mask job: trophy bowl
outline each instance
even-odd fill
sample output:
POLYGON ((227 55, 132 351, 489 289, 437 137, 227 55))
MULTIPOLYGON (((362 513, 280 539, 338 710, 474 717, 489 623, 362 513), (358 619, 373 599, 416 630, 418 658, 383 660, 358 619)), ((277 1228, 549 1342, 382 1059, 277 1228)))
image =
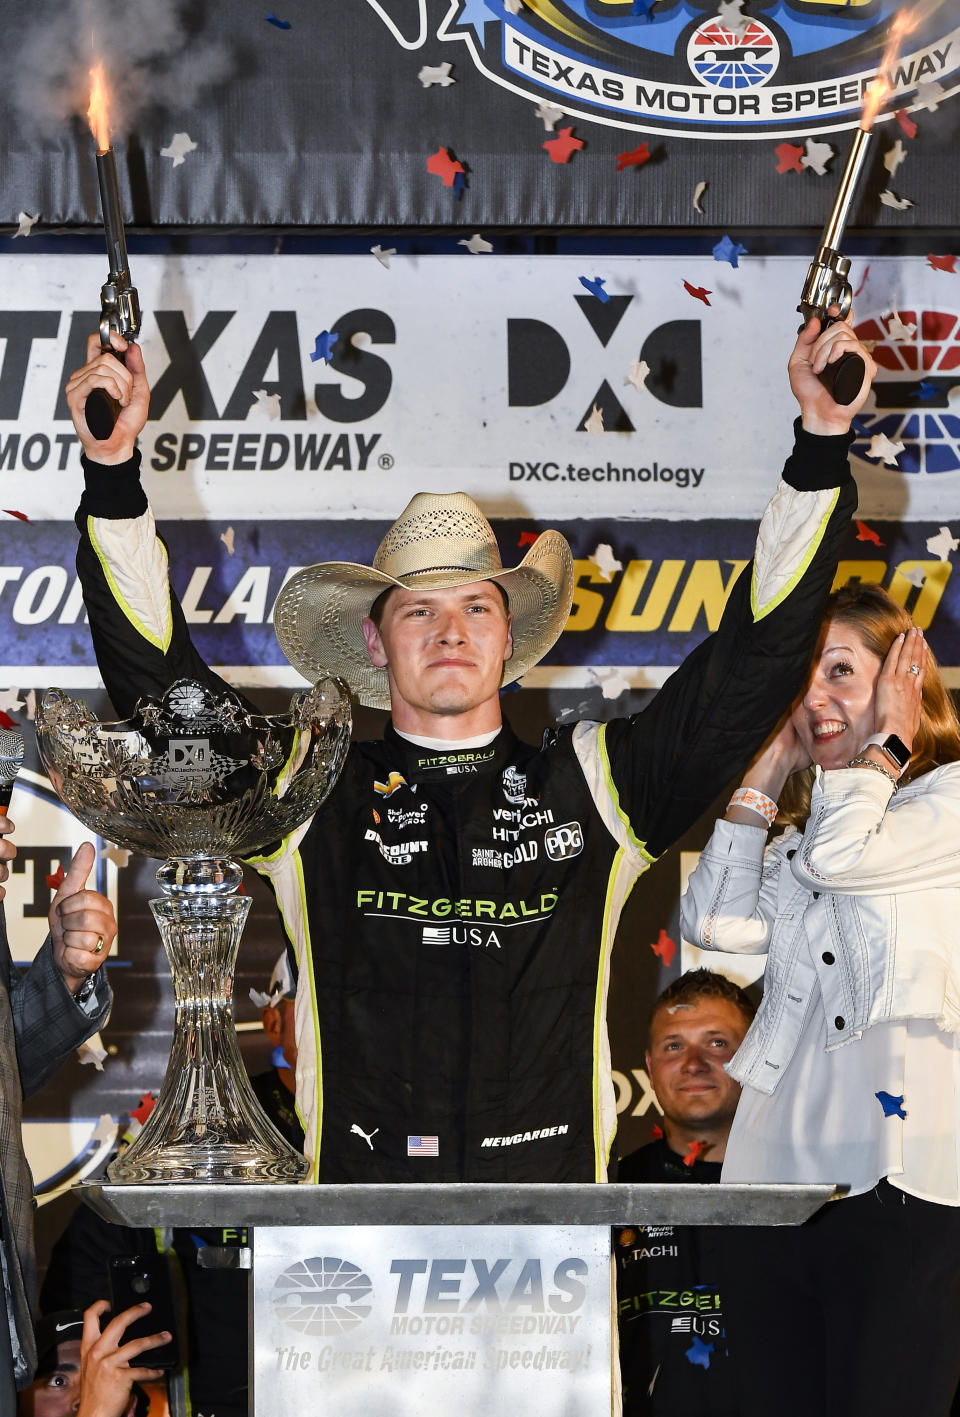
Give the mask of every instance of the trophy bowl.
POLYGON ((278 845, 318 809, 337 780, 348 750, 351 726, 348 695, 338 680, 328 678, 293 696, 288 713, 266 716, 253 713, 230 691, 219 694, 192 680, 177 680, 159 700, 142 698, 128 721, 101 723, 85 703, 52 688, 44 697, 36 726, 40 755, 54 788, 76 817, 93 831, 120 845, 164 860, 156 875, 163 895, 149 902, 170 963, 176 1004, 173 1044, 157 1103, 137 1138, 108 1168, 112 1182, 297 1182, 307 1174, 310 1164, 283 1139, 264 1114, 250 1087, 239 1050, 233 1012, 233 971, 250 899, 238 894, 243 872, 232 856, 250 858, 278 845))

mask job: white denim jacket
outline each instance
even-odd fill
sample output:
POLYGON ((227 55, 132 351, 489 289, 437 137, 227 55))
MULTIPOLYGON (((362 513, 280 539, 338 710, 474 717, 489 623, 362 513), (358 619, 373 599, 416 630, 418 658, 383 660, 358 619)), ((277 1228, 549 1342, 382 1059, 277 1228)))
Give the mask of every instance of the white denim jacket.
POLYGON ((682 935, 702 948, 744 953, 767 953, 763 1004, 728 1070, 736 1079, 770 1095, 793 1055, 807 1010, 822 1006, 826 1021, 828 1050, 850 1043, 876 1022, 927 1018, 960 1036, 960 762, 935 769, 897 792, 882 774, 862 767, 817 772, 808 823, 802 834, 792 827, 765 847, 766 830, 719 820, 682 900, 682 935))

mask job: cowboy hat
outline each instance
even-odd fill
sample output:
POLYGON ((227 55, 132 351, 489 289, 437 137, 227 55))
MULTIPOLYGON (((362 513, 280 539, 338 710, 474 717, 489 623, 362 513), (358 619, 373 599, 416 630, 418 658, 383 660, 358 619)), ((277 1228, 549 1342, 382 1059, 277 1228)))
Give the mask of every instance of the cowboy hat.
POLYGON ((513 655, 504 665, 503 684, 513 682, 531 669, 545 655, 564 629, 573 596, 573 559, 567 540, 554 529, 543 532, 517 567, 504 569, 492 527, 471 497, 461 492, 445 494, 418 493, 383 538, 370 567, 348 562, 323 562, 300 570, 281 590, 274 610, 275 632, 286 658, 309 681, 330 673, 342 677, 360 703, 375 708, 390 708, 387 670, 370 664, 362 627, 376 598, 389 588, 430 589, 460 586, 483 580, 497 581, 507 594, 512 618, 513 655))

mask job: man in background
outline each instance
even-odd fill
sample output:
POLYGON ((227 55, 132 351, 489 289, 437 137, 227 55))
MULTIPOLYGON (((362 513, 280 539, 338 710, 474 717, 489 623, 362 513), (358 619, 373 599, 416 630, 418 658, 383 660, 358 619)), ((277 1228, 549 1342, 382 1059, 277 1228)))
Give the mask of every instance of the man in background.
MULTIPOLYGON (((634 1226, 615 1230, 620 1353, 625 1417, 736 1417, 716 1263, 708 1232, 697 1226, 634 1226)), ((700 969, 682 974, 656 1000, 651 1019, 645 1065, 664 1117, 661 1136, 619 1161, 617 1181, 652 1183, 717 1183, 741 1088, 723 1069, 741 1043, 756 1009, 744 991, 718 973, 700 969)))

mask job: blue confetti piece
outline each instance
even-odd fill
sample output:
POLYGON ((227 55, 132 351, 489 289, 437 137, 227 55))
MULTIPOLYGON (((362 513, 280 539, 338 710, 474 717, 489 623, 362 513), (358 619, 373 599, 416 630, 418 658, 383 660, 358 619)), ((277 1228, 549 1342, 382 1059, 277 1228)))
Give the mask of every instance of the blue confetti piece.
POLYGON ((715 261, 722 262, 726 261, 735 269, 739 269, 739 257, 748 254, 747 249, 742 244, 734 242, 726 233, 716 244, 713 248, 713 256, 715 261))
POLYGON ((291 22, 280 19, 272 12, 266 16, 267 22, 282 30, 289 30, 291 27, 291 22))
POLYGON ((592 280, 582 275, 579 279, 580 284, 603 303, 609 302, 610 297, 609 293, 604 289, 605 282, 605 278, 594 277, 592 280))
POLYGON ((316 362, 320 359, 329 364, 334 346, 340 336, 325 330, 316 336, 314 351, 310 355, 311 361, 316 362))
POLYGON ((466 175, 462 172, 457 172, 454 177, 452 188, 455 200, 460 200, 462 194, 466 187, 466 175))
POLYGON ((291 1069, 291 1065, 286 1058, 283 1049, 282 1045, 277 1045, 272 1052, 271 1059, 272 1065, 276 1068, 281 1069, 291 1069))
POLYGON ((937 392, 936 386, 926 381, 922 381, 916 390, 912 390, 911 397, 919 398, 923 400, 927 400, 935 396, 937 392))
POLYGON ((705 1370, 710 1368, 710 1356, 714 1349, 714 1345, 705 1343, 699 1336, 694 1335, 691 1347, 686 1350, 685 1355, 690 1364, 702 1366, 705 1370))
POLYGON ((903 1095, 895 1096, 883 1091, 878 1091, 875 1095, 881 1105, 885 1117, 898 1116, 905 1119, 907 1115, 902 1106, 904 1099, 903 1095))
POLYGON ((196 1249, 200 1249, 208 1247, 207 1242, 195 1233, 190 1232, 190 1238, 196 1249))

